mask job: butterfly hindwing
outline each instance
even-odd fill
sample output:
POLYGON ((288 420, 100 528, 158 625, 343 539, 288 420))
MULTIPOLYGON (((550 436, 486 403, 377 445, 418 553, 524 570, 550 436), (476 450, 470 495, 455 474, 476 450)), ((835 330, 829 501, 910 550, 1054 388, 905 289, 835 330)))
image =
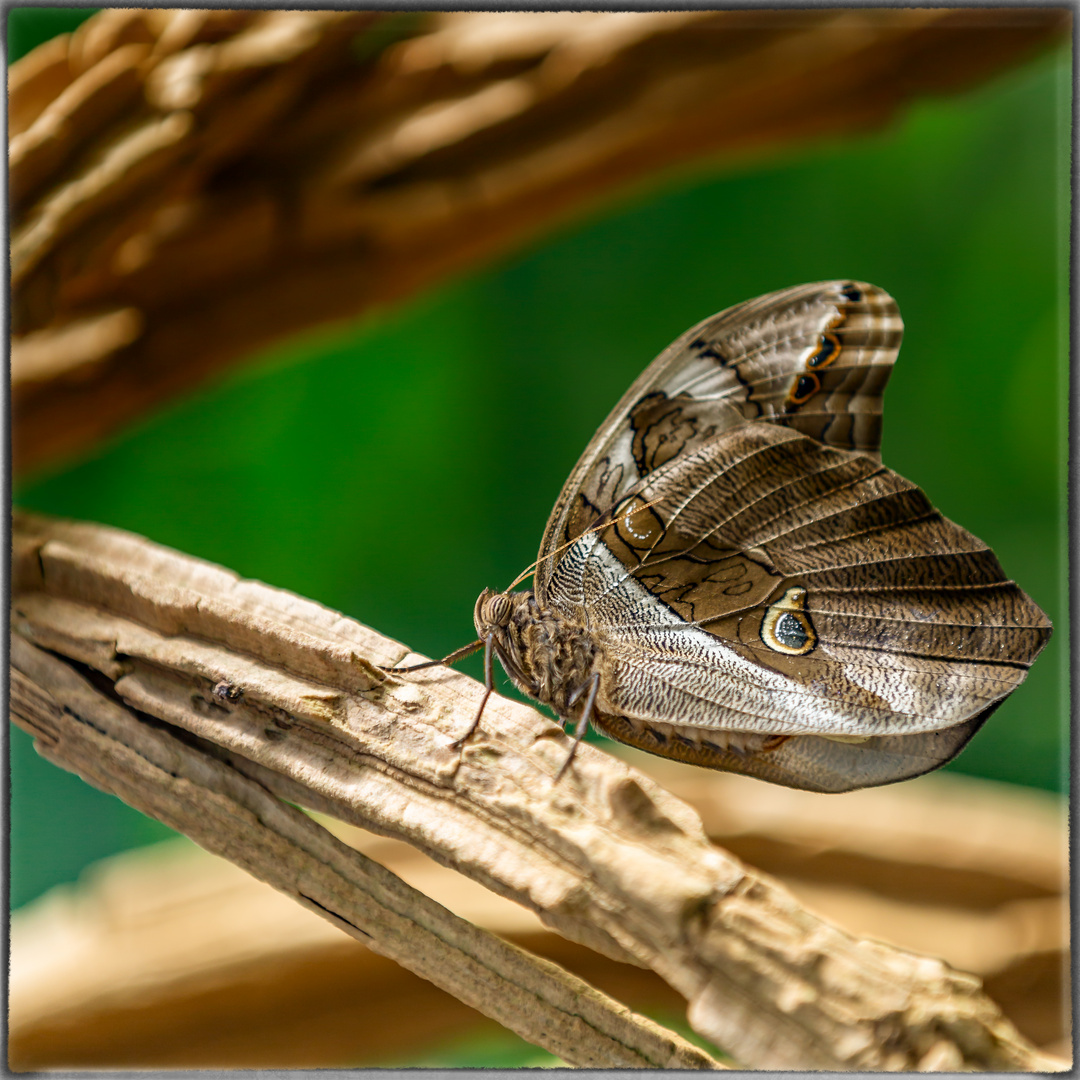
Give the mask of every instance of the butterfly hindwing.
POLYGON ((725 432, 649 476, 602 528, 578 540, 580 560, 562 559, 544 602, 559 610, 579 609, 606 653, 617 658, 607 699, 616 710, 721 730, 844 735, 897 734, 939 730, 988 707, 1016 686, 1046 635, 1046 620, 1005 576, 994 554, 971 534, 943 518, 913 484, 864 455, 833 449, 783 427, 754 424, 725 432))

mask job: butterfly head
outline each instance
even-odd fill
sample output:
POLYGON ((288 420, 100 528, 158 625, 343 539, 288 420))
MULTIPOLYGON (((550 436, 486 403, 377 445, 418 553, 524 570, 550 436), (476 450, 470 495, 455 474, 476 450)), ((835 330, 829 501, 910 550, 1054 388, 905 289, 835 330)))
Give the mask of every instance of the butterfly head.
POLYGON ((530 627, 535 626, 537 614, 532 592, 496 592, 486 588, 478 597, 474 610, 474 624, 481 640, 490 641, 496 655, 513 680, 526 693, 536 697, 535 681, 528 673, 530 665, 527 657, 530 651, 527 641, 530 627))
POLYGON ((497 593, 485 589, 478 598, 474 611, 474 622, 480 639, 491 644, 492 650, 516 686, 524 693, 552 707, 561 715, 566 715, 573 700, 580 696, 580 689, 595 672, 599 650, 582 628, 555 610, 542 610, 532 590, 497 593))
POLYGON ((519 598, 524 599, 526 594, 498 593, 490 589, 485 589, 478 598, 474 610, 474 624, 482 639, 494 631, 503 630, 511 623, 519 598))

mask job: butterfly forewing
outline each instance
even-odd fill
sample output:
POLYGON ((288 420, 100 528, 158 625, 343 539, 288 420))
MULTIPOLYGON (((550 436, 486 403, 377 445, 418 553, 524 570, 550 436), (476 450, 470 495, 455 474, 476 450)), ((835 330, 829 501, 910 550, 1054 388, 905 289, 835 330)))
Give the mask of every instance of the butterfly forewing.
POLYGON ((797 287, 746 302, 703 321, 676 340, 638 378, 591 441, 563 489, 542 540, 537 585, 553 570, 545 556, 587 530, 650 472, 723 431, 755 420, 787 426, 830 445, 876 455, 880 447, 881 396, 900 345, 903 327, 896 303, 886 292, 864 283, 838 281, 797 287))
POLYGON ((886 782, 935 768, 955 755, 995 706, 1019 683, 1051 632, 1045 616, 1004 574, 992 552, 975 537, 942 517, 915 486, 880 464, 881 397, 903 332, 896 305, 886 293, 864 283, 830 282, 787 290, 732 308, 686 332, 646 370, 593 439, 560 496, 545 533, 535 582, 538 604, 585 628, 604 658, 596 723, 611 735, 659 753, 790 784, 831 791, 886 782), (756 734, 749 751, 708 733, 756 734))

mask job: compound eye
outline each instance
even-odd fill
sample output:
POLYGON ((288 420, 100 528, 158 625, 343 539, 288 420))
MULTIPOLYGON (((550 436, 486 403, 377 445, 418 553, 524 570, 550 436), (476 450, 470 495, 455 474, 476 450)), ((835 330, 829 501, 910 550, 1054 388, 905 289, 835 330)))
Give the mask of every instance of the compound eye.
POLYGON ((508 625, 511 618, 512 606, 508 597, 504 594, 494 594, 487 599, 483 605, 482 614, 485 621, 491 625, 503 627, 508 625))

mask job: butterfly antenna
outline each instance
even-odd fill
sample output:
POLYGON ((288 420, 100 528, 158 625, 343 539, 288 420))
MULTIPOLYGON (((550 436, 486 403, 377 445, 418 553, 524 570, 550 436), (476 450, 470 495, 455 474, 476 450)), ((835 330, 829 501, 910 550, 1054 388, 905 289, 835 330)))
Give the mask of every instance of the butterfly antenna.
MULTIPOLYGON (((534 572, 540 563, 559 554, 577 542, 583 537, 606 528, 611 524, 613 519, 608 519, 590 527, 577 536, 561 545, 552 551, 534 561, 509 585, 505 591, 509 592, 534 572)), ((664 500, 662 496, 635 509, 635 513, 650 508, 664 500)))

